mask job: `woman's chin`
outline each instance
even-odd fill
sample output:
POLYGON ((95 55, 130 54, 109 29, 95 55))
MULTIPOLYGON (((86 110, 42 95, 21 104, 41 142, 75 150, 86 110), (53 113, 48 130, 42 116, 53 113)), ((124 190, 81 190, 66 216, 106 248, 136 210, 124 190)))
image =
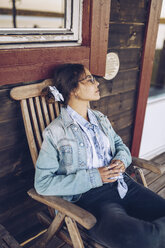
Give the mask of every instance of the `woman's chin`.
POLYGON ((100 94, 96 96, 95 96, 93 100, 92 98, 92 101, 96 101, 100 99, 100 94))

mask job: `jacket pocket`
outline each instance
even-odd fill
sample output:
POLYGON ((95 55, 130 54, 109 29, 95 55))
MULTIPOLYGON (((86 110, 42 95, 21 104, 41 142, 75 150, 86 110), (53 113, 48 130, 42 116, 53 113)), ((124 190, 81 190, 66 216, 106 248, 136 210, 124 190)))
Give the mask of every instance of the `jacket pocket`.
POLYGON ((71 146, 69 145, 63 145, 62 147, 61 145, 59 149, 60 153, 60 159, 61 165, 65 166, 69 166, 72 165, 73 161, 73 151, 71 146))

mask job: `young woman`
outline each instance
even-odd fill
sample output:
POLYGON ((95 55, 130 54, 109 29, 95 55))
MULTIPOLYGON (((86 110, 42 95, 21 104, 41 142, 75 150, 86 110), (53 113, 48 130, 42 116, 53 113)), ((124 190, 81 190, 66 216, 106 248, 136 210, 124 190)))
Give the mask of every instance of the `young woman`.
POLYGON ((91 212, 97 218, 97 222, 93 228, 89 231, 89 235, 99 242, 107 247, 118 248, 165 248, 165 200, 154 193, 133 181, 124 171, 131 164, 131 156, 129 150, 123 143, 120 137, 116 134, 106 116, 99 112, 89 109, 89 101, 95 101, 100 99, 99 84, 89 71, 80 64, 65 64, 56 68, 54 76, 54 86, 44 89, 43 93, 48 101, 61 101, 63 104, 60 115, 46 128, 43 134, 44 139, 40 153, 36 164, 35 187, 38 193, 44 195, 56 195, 74 203, 91 212))

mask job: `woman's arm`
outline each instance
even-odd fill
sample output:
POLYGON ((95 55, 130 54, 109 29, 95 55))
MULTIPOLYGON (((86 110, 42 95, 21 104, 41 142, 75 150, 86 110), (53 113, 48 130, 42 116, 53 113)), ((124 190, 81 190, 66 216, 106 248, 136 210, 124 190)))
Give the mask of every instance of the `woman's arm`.
POLYGON ((36 165, 35 178, 35 188, 38 193, 44 195, 55 195, 59 196, 74 195, 86 192, 92 188, 98 187, 102 185, 102 181, 99 173, 97 169, 92 169, 88 170, 85 169, 77 170, 77 172, 69 175, 65 175, 65 173, 58 175, 59 166, 58 155, 57 149, 54 144, 49 132, 47 130, 44 134, 44 140, 39 155, 36 165))

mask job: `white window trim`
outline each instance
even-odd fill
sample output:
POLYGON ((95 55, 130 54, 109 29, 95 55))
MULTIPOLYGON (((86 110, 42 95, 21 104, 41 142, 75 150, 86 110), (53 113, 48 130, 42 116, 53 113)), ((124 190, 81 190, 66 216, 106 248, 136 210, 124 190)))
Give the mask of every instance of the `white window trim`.
POLYGON ((17 44, 21 45, 22 43, 23 47, 28 47, 30 44, 30 47, 37 47, 42 47, 45 43, 51 46, 53 45, 58 47, 60 42, 62 45, 65 41, 68 45, 68 42, 72 42, 72 45, 80 45, 82 41, 82 12, 83 0, 73 0, 73 14, 72 11, 72 2, 71 0, 67 0, 66 17, 66 28, 60 29, 41 29, 37 28, 33 29, 23 29, 19 28, 13 29, 0 29, 0 48, 4 48, 4 47, 17 44))

